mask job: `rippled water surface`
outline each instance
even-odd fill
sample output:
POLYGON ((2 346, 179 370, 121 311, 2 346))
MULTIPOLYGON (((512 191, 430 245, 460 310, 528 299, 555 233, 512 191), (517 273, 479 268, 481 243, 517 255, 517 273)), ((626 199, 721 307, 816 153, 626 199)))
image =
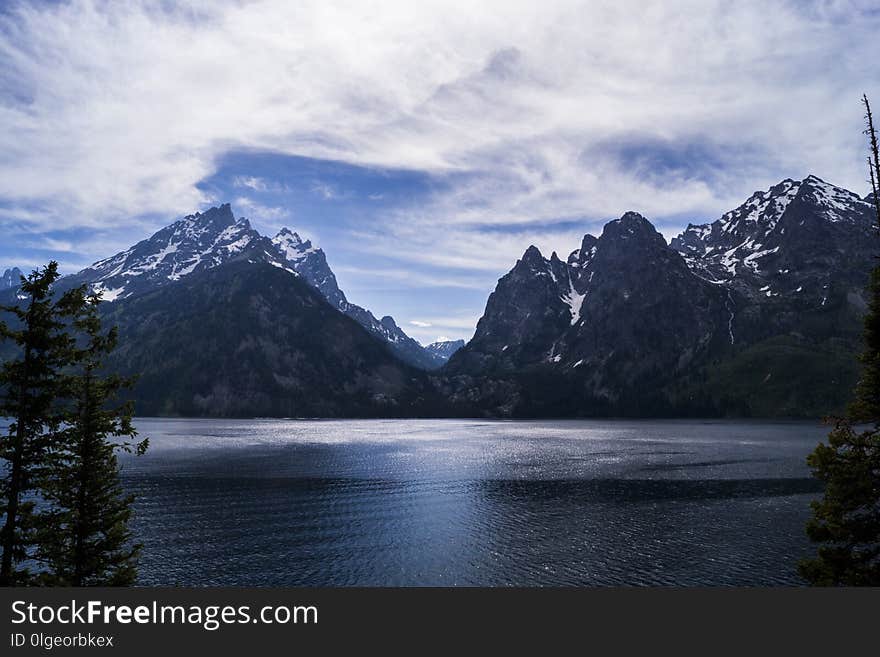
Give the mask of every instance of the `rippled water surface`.
POLYGON ((147 456, 122 458, 125 485, 137 495, 135 531, 144 548, 140 575, 143 584, 186 585, 751 585, 799 584, 795 562, 812 551, 803 530, 817 488, 804 463, 805 456, 828 431, 819 424, 678 421, 560 421, 504 422, 435 420, 343 421, 242 421, 139 419, 137 428, 152 441, 147 456))

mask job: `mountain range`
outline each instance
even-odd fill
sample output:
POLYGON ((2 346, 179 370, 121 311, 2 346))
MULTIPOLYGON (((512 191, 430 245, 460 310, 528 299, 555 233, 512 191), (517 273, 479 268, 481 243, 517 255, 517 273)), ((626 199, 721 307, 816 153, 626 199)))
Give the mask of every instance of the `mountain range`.
POLYGON ((768 190, 754 193, 744 204, 711 223, 690 226, 668 244, 647 219, 632 211, 607 224, 598 238, 588 235, 564 261, 554 253, 547 259, 532 245, 492 292, 473 339, 452 357, 444 370, 446 395, 463 410, 504 416, 569 415, 820 415, 841 410, 857 377, 862 315, 866 307, 864 289, 879 246, 872 206, 858 195, 810 176, 801 181, 786 180, 768 190))
MULTIPOLYGON (((632 211, 606 224, 599 237, 588 234, 565 259, 530 246, 491 293, 472 340, 440 342, 424 347, 404 333, 390 316, 379 318, 349 301, 340 288, 323 251, 286 227, 271 238, 259 234, 245 218, 236 219, 229 204, 184 217, 128 249, 61 280, 58 287, 86 284, 104 293, 106 318, 120 327, 120 346, 109 365, 125 373, 140 375, 134 394, 141 414, 248 416, 482 416, 505 417, 625 415, 630 416, 818 416, 842 410, 858 374, 861 322, 866 306, 864 289, 878 249, 876 225, 868 199, 810 176, 800 181, 784 180, 710 223, 689 226, 669 243, 644 216, 632 211)), ((0 297, 15 298, 8 284, 0 297)), ((9 269, 2 281, 18 279, 9 269)))

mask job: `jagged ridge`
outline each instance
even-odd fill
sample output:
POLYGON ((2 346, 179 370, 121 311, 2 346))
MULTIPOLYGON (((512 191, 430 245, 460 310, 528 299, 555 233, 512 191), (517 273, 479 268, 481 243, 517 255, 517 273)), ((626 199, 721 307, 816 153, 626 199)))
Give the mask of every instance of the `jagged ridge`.
POLYGON ((786 180, 764 192, 757 192, 741 206, 711 223, 690 226, 669 245, 647 220, 633 211, 606 225, 600 237, 588 235, 564 263, 554 254, 546 260, 533 245, 499 283, 489 299, 473 340, 451 358, 445 370, 452 378, 447 392, 461 407, 504 415, 683 414, 824 414, 840 408, 857 373, 860 319, 865 307, 863 291, 878 245, 870 205, 857 195, 810 175, 802 181, 786 180), (804 379, 825 365, 824 379, 804 379))

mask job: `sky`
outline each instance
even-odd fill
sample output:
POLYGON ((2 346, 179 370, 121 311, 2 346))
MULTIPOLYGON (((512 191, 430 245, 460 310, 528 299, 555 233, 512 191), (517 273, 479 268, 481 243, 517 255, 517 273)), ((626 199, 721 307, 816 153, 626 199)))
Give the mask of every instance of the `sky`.
POLYGON ((54 257, 68 273, 122 250, 184 215, 225 202, 267 235, 286 225, 322 247, 348 298, 380 315, 391 314, 405 331, 420 341, 470 337, 489 293, 530 244, 564 257, 608 221, 631 209, 646 215, 668 239, 689 223, 711 222, 761 188, 812 173, 835 184, 866 194, 861 94, 880 100, 880 10, 875 2, 558 1, 400 2, 309 0, 196 1, 0 0, 0 269, 15 265, 27 270, 54 257))

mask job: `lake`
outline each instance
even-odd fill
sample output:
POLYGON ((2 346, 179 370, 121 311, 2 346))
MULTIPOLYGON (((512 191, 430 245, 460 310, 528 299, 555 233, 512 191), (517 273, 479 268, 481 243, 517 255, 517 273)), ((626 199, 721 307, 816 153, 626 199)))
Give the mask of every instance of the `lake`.
POLYGON ((411 420, 320 421, 280 420, 197 420, 140 418, 135 425, 152 443, 146 456, 121 458, 125 487, 138 496, 132 528, 144 546, 139 581, 146 585, 352 586, 761 585, 802 584, 796 573, 797 560, 814 552, 803 531, 810 503, 819 489, 805 464, 805 456, 828 432, 820 423, 717 421, 539 421, 411 420))

